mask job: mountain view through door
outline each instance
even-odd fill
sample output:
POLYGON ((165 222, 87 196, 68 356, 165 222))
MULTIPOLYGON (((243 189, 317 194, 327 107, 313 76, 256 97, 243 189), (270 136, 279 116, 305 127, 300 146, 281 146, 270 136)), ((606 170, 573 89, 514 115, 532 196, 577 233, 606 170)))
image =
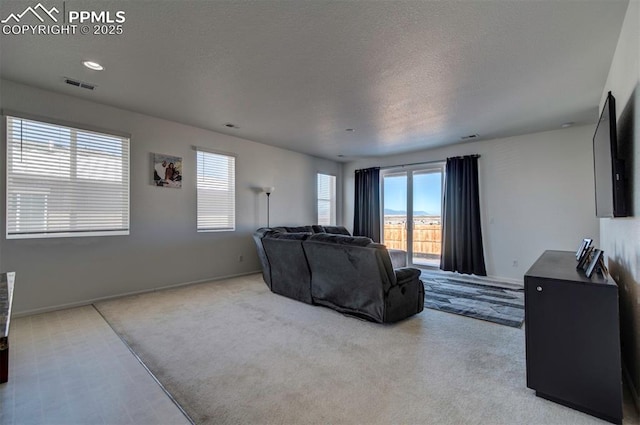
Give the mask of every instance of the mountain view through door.
POLYGON ((389 249, 401 249, 407 251, 409 263, 416 266, 439 267, 440 263, 441 244, 442 202, 442 167, 426 169, 421 169, 410 171, 391 171, 383 173, 383 242, 389 249))

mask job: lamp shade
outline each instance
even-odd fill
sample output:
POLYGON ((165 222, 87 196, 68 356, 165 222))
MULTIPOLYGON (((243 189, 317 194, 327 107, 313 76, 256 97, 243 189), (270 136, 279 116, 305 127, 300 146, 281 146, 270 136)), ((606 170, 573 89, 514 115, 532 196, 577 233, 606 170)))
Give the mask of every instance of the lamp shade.
POLYGON ((263 192, 266 192, 264 193, 270 194, 274 192, 275 188, 276 187, 265 187, 263 188, 263 192))

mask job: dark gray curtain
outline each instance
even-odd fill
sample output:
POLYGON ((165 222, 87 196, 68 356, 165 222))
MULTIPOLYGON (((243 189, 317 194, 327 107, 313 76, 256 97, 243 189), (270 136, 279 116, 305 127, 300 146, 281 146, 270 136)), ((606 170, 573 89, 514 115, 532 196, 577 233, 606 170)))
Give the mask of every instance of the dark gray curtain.
POLYGON ((355 171, 355 200, 354 223, 354 236, 366 236, 370 238, 375 242, 380 242, 380 227, 381 223, 380 218, 380 170, 377 166, 376 168, 363 169, 355 171))
POLYGON ((446 173, 442 233, 441 270, 486 276, 482 238, 479 198, 478 167, 478 155, 448 158, 446 164, 446 173))

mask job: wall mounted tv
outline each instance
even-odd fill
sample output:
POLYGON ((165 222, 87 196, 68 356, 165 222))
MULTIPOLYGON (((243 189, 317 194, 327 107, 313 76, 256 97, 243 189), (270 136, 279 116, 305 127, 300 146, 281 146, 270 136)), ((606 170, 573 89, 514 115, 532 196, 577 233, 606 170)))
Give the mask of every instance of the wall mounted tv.
POLYGON ((616 124, 615 99, 609 91, 593 139, 596 210, 596 217, 623 217, 627 216, 624 160, 618 157, 618 146, 616 124))

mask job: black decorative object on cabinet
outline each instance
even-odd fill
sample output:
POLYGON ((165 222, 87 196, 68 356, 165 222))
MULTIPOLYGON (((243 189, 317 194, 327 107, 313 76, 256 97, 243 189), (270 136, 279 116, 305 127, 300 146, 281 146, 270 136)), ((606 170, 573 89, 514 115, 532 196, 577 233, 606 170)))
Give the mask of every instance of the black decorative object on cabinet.
POLYGON ((622 378, 620 348, 618 302, 618 289, 616 284, 595 273, 588 279, 583 271, 576 269, 576 253, 568 251, 545 251, 525 275, 525 316, 527 387, 536 391, 536 395, 617 424, 622 424, 622 378))

